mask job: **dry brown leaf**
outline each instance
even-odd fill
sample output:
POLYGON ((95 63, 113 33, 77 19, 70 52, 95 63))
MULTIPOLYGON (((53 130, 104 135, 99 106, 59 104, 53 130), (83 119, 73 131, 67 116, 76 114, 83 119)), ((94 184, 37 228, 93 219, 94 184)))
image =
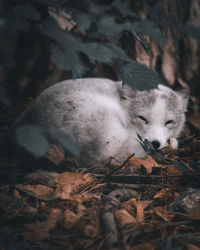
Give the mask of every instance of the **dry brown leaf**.
POLYGON ((65 158, 65 153, 64 149, 60 146, 58 145, 50 144, 49 146, 48 153, 44 156, 56 165, 59 165, 65 158))
POLYGON ((129 213, 135 214, 136 212, 136 205, 135 207, 136 202, 137 202, 135 198, 131 198, 133 199, 130 199, 127 201, 122 202, 121 205, 122 207, 126 209, 129 213))
POLYGON ((5 211, 7 215, 17 216, 18 215, 23 215, 28 213, 29 214, 34 214, 36 213, 36 209, 28 205, 24 200, 8 195, 4 194, 5 193, 0 193, 0 201, 1 199, 0 206, 1 210, 5 211))
POLYGON ((74 226, 75 228, 75 226, 80 218, 81 217, 72 211, 68 209, 67 208, 64 212, 64 218, 62 223, 64 228, 68 230, 72 229, 74 226))
POLYGON ((185 244, 186 249, 189 250, 200 250, 200 247, 192 244, 185 244))
MULTIPOLYGON (((135 44, 136 55, 137 55, 136 61, 147 66, 148 67, 150 67, 150 58, 149 56, 144 49, 140 42, 137 41, 135 44)), ((148 39, 147 36, 146 38, 148 39)))
POLYGON ((163 220, 167 222, 171 221, 173 219, 175 215, 176 214, 168 214, 167 209, 167 207, 165 206, 163 207, 155 207, 154 210, 154 214, 163 220))
POLYGON ((149 174, 152 173, 152 168, 155 167, 160 168, 161 166, 149 155, 148 155, 143 159, 139 158, 132 156, 134 157, 131 157, 128 163, 137 167, 138 167, 139 169, 142 164, 147 170, 147 171, 149 174))
POLYGON ((163 51, 163 56, 162 71, 165 78, 171 86, 173 85, 175 80, 176 64, 176 59, 174 55, 175 54, 173 54, 169 51, 168 47, 165 47, 163 51))
POLYGON ((130 250, 153 250, 158 248, 154 245, 155 244, 148 242, 144 242, 146 243, 137 244, 139 245, 130 248, 130 250))
POLYGON ((57 9, 53 7, 48 7, 48 9, 49 15, 55 19, 61 28, 65 30, 67 28, 68 31, 70 31, 76 24, 72 19, 70 15, 65 12, 65 11, 61 9, 57 9))
POLYGON ((182 173, 182 171, 178 169, 178 168, 173 165, 170 165, 168 166, 167 167, 165 170, 165 173, 168 175, 181 175, 182 173))
POLYGON ((136 217, 138 221, 139 222, 144 220, 144 210, 143 205, 139 202, 137 205, 136 210, 137 208, 137 216, 136 217))
POLYGON ((133 223, 137 223, 136 217, 135 219, 126 209, 120 209, 115 211, 115 216, 117 223, 117 225, 121 228, 123 228, 125 225, 133 223))
POLYGON ((123 207, 127 208, 125 209, 132 213, 133 213, 137 212, 136 213, 136 217, 138 221, 142 221, 144 218, 144 211, 151 203, 152 205, 152 200, 148 200, 140 201, 139 202, 134 198, 131 199, 122 203, 123 207), (136 208, 136 211, 135 210, 136 208))
POLYGON ((22 198, 18 190, 14 189, 13 194, 14 197, 20 199, 22 198))
POLYGON ((159 198, 160 199, 165 199, 165 200, 170 202, 171 201, 175 199, 179 194, 178 193, 173 191, 169 188, 165 188, 161 190, 155 195, 154 196, 153 198, 155 199, 159 198))
POLYGON ((70 172, 65 172, 61 174, 55 179, 56 185, 55 197, 58 198, 64 199, 68 199, 70 196, 79 192, 90 185, 90 184, 94 182, 94 178, 89 174, 76 173, 70 172))
POLYGON ((54 209, 51 209, 50 213, 48 216, 46 221, 38 222, 31 224, 25 226, 31 231, 23 233, 24 237, 28 240, 35 242, 41 241, 49 237, 49 234, 51 230, 55 229, 59 221, 63 219, 63 212, 61 209, 57 209, 53 208, 54 209))
POLYGON ((54 190, 53 188, 43 185, 16 185, 17 188, 26 193, 32 196, 42 200, 51 200, 53 196, 54 190))
POLYGON ((95 238, 99 236, 100 232, 100 228, 99 215, 97 211, 97 209, 92 208, 85 210, 85 212, 84 213, 78 222, 75 229, 75 232, 80 234, 80 233, 86 236, 86 237, 94 239, 95 238))
POLYGON ((171 31, 172 30, 168 28, 167 32, 166 30, 169 40, 168 38, 168 43, 163 47, 162 64, 161 66, 163 74, 165 78, 171 86, 174 84, 175 80, 175 73, 177 68, 176 59, 176 49, 174 45, 174 37, 171 31))
POLYGON ((136 199, 132 199, 132 203, 136 208, 136 215, 137 213, 136 217, 139 222, 144 220, 144 209, 150 205, 153 202, 149 200, 143 201, 141 201, 137 202, 136 199))
POLYGON ((200 129, 200 113, 196 113, 189 115, 189 117, 187 119, 187 121, 195 127, 195 128, 200 129))
POLYGON ((38 170, 35 172, 31 173, 27 175, 26 174, 25 180, 26 178, 27 182, 31 182, 33 181, 38 183, 42 183, 42 184, 50 187, 54 187, 55 185, 55 181, 54 181, 55 179, 59 174, 55 172, 51 172, 43 170, 38 170))
POLYGON ((143 208, 144 209, 145 209, 151 204, 152 204, 153 201, 151 200, 145 200, 143 201, 139 201, 139 204, 142 204, 143 208))
POLYGON ((182 225, 178 225, 178 227, 177 225, 174 231, 173 234, 174 235, 186 233, 196 232, 196 230, 195 226, 182 225))
POLYGON ((81 194, 81 197, 84 202, 100 202, 102 198, 101 195, 102 194, 99 194, 93 193, 85 192, 81 194))

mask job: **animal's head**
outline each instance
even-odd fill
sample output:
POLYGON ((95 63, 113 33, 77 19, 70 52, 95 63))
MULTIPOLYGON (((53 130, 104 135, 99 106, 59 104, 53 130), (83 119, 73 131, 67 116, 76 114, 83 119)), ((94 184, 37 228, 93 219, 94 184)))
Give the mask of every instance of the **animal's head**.
POLYGON ((132 92, 132 99, 130 93, 128 98, 131 103, 131 106, 129 106, 130 121, 134 126, 138 134, 142 136, 143 139, 146 139, 153 143, 154 147, 158 149, 161 149, 167 145, 168 140, 172 137, 177 138, 180 134, 183 128, 185 120, 185 113, 187 108, 188 98, 189 94, 187 90, 175 91, 163 85, 158 85, 158 89, 154 89, 149 91, 140 91, 132 92))

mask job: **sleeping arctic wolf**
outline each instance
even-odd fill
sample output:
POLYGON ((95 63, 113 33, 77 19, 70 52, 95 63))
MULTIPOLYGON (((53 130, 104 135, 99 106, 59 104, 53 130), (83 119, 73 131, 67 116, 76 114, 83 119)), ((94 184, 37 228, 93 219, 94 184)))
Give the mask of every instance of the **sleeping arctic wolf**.
POLYGON ((146 91, 136 91, 128 86, 122 86, 122 82, 115 82, 107 79, 97 78, 85 78, 83 79, 69 80, 58 83, 43 92, 23 115, 20 120, 18 125, 30 123, 46 128, 54 128, 62 130, 70 136, 80 150, 80 160, 88 165, 96 163, 105 163, 111 156, 120 161, 125 160, 129 155, 134 153, 138 157, 145 157, 145 152, 138 140, 137 134, 151 142, 156 149, 161 149, 166 146, 169 140, 175 149, 178 145, 176 138, 178 138, 183 128, 185 120, 185 113, 188 100, 188 95, 185 90, 178 91, 174 91, 163 85, 159 85, 157 89, 146 91))

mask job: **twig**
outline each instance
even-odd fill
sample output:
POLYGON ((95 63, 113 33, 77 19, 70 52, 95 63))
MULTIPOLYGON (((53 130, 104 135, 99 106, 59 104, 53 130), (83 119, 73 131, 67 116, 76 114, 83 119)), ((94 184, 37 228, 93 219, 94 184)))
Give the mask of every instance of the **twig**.
POLYGON ((136 154, 132 154, 123 162, 124 163, 112 171, 108 174, 106 175, 101 179, 99 180, 102 182, 106 181, 106 179, 107 179, 116 172, 118 171, 126 165, 126 164, 130 159, 130 158, 134 156, 136 154))

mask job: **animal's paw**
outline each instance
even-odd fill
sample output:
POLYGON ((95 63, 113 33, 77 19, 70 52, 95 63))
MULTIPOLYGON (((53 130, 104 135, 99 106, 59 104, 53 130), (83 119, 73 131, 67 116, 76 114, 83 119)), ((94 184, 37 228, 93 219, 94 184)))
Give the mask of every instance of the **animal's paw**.
POLYGON ((178 142, 176 138, 172 137, 169 139, 169 146, 173 149, 177 149, 178 147, 178 142))

